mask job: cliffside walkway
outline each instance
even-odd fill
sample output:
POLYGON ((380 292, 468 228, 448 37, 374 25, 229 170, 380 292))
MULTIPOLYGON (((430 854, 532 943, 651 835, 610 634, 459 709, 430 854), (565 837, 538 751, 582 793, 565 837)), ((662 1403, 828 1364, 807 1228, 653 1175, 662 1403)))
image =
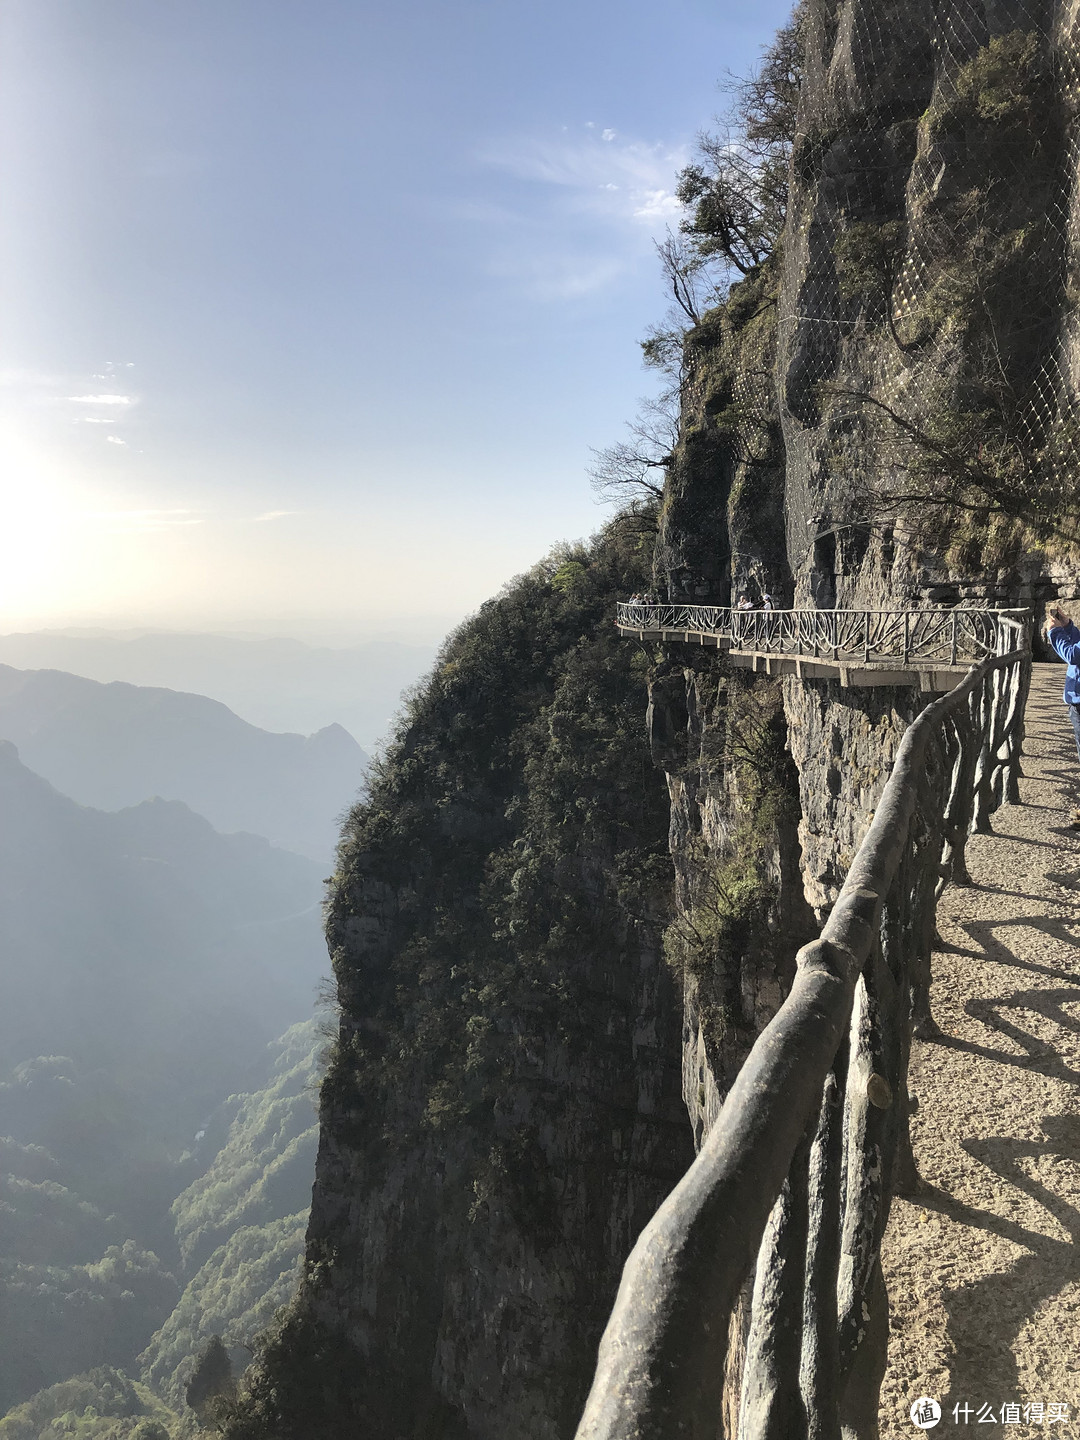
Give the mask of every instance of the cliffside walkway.
MULTIPOLYGON (((977 615, 987 647, 1011 639, 1012 647, 981 659, 950 692, 926 705, 907 728, 841 889, 817 940, 800 948, 792 988, 744 1061, 694 1162, 647 1225, 630 1251, 576 1440, 707 1440, 725 1409, 743 1440, 802 1434, 849 1434, 867 1440, 876 1434, 891 1323, 881 1243, 896 1192, 924 1200, 916 1166, 926 1162, 912 1120, 925 1111, 908 1103, 912 1035, 943 1042, 932 1009, 932 952, 938 900, 950 883, 984 916, 965 858, 969 839, 990 836, 992 813, 1022 814, 1020 751, 1031 666, 1026 612, 933 612, 954 642, 954 615, 977 615), (749 1299, 742 1288, 749 1273, 755 1275, 749 1299)), ((988 1231, 1048 1257, 1036 1271, 1045 1288, 1055 1269, 1080 1282, 1072 1238, 1080 1234, 1080 1208, 1030 1173, 1052 1154, 1074 1162, 1075 1098, 1055 1093, 1041 1121, 1023 1085, 1012 1108, 1017 1127, 1038 1123, 1045 1142, 1026 1130, 1003 1143, 1010 1179, 1044 1209, 1055 1229, 984 1216, 988 1231)), ((934 1102, 947 1131, 950 1099, 974 1117, 976 1144, 964 1151, 985 1165, 1001 1132, 987 1075, 951 1074, 934 1102)), ((1015 1043, 1024 1068, 1044 1053, 1043 1029, 1014 1020, 1038 982, 1022 994, 992 997, 964 1014, 1015 1043)), ((1021 960, 1020 967, 1056 986, 1029 1007, 1067 1033, 1080 1030, 1067 1006, 1080 1003, 1080 986, 1065 958, 1021 960)), ((965 1309, 968 1330, 954 1343, 977 1346, 1016 1310, 1015 1284, 992 1266, 986 1298, 965 1309)), ((956 1401, 973 1406, 1015 1404, 1008 1364, 1000 1375, 1006 1396, 984 1394, 994 1370, 976 1371, 965 1352, 966 1378, 982 1392, 956 1401)), ((1066 785, 1075 785, 1077 762, 1058 706, 1055 762, 1066 785)), ((953 1048, 1004 1065, 1008 1049, 961 1034, 953 1048)), ((1018 832, 1024 843, 1051 851, 1049 812, 1018 832)), ((1051 891, 1015 892, 1037 905, 1030 928, 1045 930, 1051 891)), ((1048 1058, 1048 1077, 1073 1086, 1080 1076, 1071 1059, 1048 1058)), ((919 1256, 913 1303, 941 1281, 919 1256)), ((970 1221, 975 1207, 943 1188, 941 1206, 970 1221)), ((769 643, 782 643, 785 611, 765 615, 769 643)), ((1009 888, 1022 868, 997 850, 994 861, 1009 888)), ((936 1395, 905 1374, 899 1382, 903 1396, 936 1395)), ((1066 1397, 1027 1395, 1027 1401, 1060 1407, 1066 1397)), ((953 1252, 957 1270, 975 1256, 972 1246, 953 1252)), ((1052 870, 1043 877, 1053 887, 1072 884, 1052 870)), ((1059 920, 1055 938, 1077 944, 1059 920)), ((994 1358, 1013 1353, 999 1340, 994 1358)), ((953 1364, 948 1339, 939 1353, 953 1364)))
POLYGON ((947 887, 937 906, 940 945, 933 957, 932 1010, 942 1034, 936 1039, 914 1041, 909 1086, 919 1105, 911 1120, 914 1155, 927 1192, 895 1201, 882 1255, 892 1314, 888 1369, 881 1397, 882 1440, 914 1435, 908 1408, 921 1395, 938 1398, 944 1412, 940 1433, 953 1426, 953 1405, 977 1407, 989 1403, 999 1423, 980 1423, 980 1435, 1039 1434, 1051 1404, 1068 1404, 1068 1425, 1050 1427, 1049 1433, 1073 1433, 1080 1417, 1080 887, 1080 833, 1066 828, 1080 785, 1076 751, 1061 699, 1063 666, 1036 663, 1031 680, 1019 804, 1005 805, 993 817, 994 834, 972 834, 965 851, 972 885, 947 887), (1019 1404, 1021 1424, 1001 1423, 1002 1407, 1019 1404))
POLYGON ((615 623, 626 638, 713 647, 726 652, 734 665, 773 675, 794 675, 800 678, 838 678, 843 686, 914 685, 927 692, 947 692, 960 682, 972 664, 1017 648, 1019 633, 1025 632, 1031 613, 1025 610, 935 609, 882 611, 861 609, 744 611, 728 607, 620 602, 615 623))

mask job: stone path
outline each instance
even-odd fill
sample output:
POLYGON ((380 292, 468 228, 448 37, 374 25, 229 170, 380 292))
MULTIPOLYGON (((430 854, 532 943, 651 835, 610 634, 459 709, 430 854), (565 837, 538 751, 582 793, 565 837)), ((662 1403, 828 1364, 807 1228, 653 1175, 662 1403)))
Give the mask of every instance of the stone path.
POLYGON ((933 1006, 943 1039, 914 1047, 911 1087, 919 1106, 912 1128, 918 1169, 931 1188, 915 1202, 896 1200, 883 1255, 892 1312, 889 1366, 882 1392, 881 1429, 884 1438, 916 1436, 908 1408, 920 1395, 938 1399, 944 1412, 934 1435, 1080 1436, 1080 888, 1069 888, 1067 874, 1080 869, 1080 834, 1064 827, 1080 792, 1080 767, 1061 699, 1062 665, 1036 665, 1028 708, 1021 804, 997 811, 993 836, 973 836, 967 849, 973 887, 947 889, 938 907, 939 930, 945 947, 934 958, 933 1006), (1050 1405, 1068 1406, 1068 1424, 1050 1423, 1050 1405))

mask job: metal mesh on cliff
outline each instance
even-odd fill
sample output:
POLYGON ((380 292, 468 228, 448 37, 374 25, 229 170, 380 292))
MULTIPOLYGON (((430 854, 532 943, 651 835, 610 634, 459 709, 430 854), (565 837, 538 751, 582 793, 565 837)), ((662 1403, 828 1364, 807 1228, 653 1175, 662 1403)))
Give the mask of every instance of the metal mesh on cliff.
POLYGON ((966 522, 980 546, 996 523, 1033 525, 1039 537, 1072 532, 1080 432, 1080 199, 1077 133, 1079 7, 1049 0, 844 0, 809 0, 800 13, 803 75, 777 321, 777 376, 786 455, 789 551, 796 573, 804 550, 810 567, 815 539, 888 513, 948 530, 951 544, 966 522))

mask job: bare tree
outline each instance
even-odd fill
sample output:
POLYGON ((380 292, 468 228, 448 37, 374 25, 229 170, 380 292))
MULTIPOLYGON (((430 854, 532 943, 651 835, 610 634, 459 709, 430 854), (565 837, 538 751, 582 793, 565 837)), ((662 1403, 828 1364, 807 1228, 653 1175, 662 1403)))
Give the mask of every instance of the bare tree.
POLYGON ((1016 422, 1015 396, 1003 378, 1000 394, 983 393, 981 406, 966 408, 947 404, 925 418, 917 418, 865 390, 827 384, 818 387, 823 397, 849 402, 869 420, 870 437, 887 451, 902 480, 878 487, 867 482, 861 497, 867 523, 902 509, 926 532, 947 533, 960 515, 1002 516, 1022 524, 1040 541, 1055 537, 1075 544, 1080 538, 1080 524, 1074 516, 1072 468, 1065 463, 1065 451, 1079 428, 1076 421, 1059 425, 1045 441, 1039 441, 1016 422))
POLYGON ((780 31, 756 70, 744 78, 730 78, 727 87, 733 99, 716 132, 704 132, 698 138, 697 159, 681 172, 676 195, 690 213, 680 227, 703 262, 718 261, 725 272, 746 275, 763 263, 776 248, 786 217, 789 160, 794 139, 801 59, 800 35, 797 19, 780 31))
POLYGON ((592 449, 593 461, 588 468, 592 488, 601 501, 638 502, 653 504, 661 498, 666 467, 671 463, 673 450, 678 438, 678 396, 669 389, 658 397, 641 400, 637 419, 627 425, 631 438, 603 449, 592 449))
POLYGON ((699 324, 702 317, 701 274, 706 263, 697 246, 690 244, 684 233, 674 234, 668 229, 665 240, 654 243, 668 287, 679 311, 693 325, 699 324))

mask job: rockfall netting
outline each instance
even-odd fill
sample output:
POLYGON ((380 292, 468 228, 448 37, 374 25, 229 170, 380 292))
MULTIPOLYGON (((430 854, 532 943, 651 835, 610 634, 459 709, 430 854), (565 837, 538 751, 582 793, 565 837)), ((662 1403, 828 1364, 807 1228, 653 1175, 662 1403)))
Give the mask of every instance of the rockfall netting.
POLYGON ((872 532, 887 516, 952 550, 959 568, 991 568, 1005 532, 1039 540, 1076 536, 1076 465, 1080 450, 1077 149, 1077 5, 1041 0, 972 3, 962 0, 810 0, 799 12, 802 76, 777 319, 777 380, 786 454, 788 552, 794 570, 854 574, 872 532), (837 539, 849 554, 835 562, 837 539))

